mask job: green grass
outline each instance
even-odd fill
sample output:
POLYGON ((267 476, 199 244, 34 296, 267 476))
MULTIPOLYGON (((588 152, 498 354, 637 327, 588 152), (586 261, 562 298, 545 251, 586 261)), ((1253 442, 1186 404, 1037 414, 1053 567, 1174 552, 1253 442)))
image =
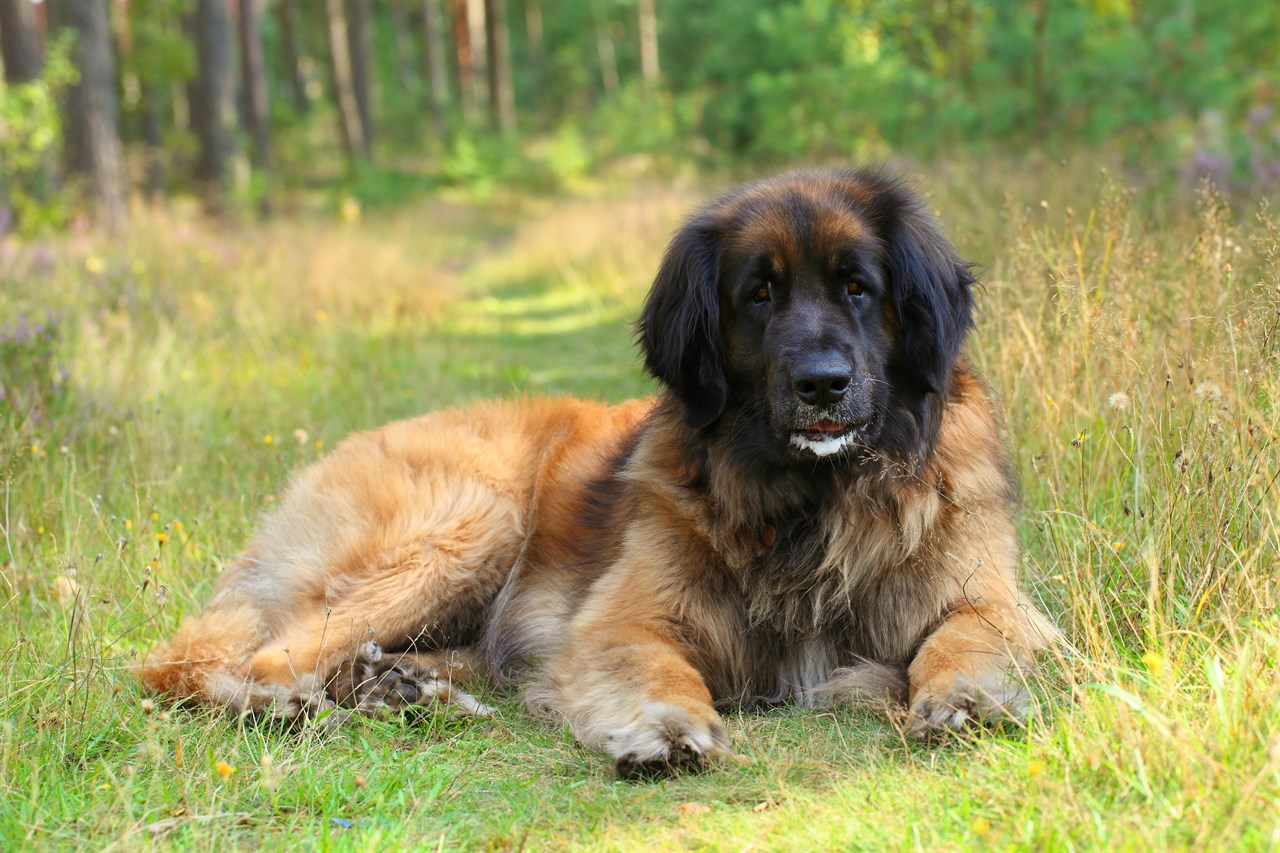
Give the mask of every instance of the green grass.
POLYGON ((1072 641, 1041 679, 1046 713, 1029 728, 926 746, 904 739, 892 722, 868 712, 782 710, 728 717, 740 761, 654 783, 616 782, 606 760, 526 717, 509 697, 485 696, 502 710, 494 721, 360 720, 333 735, 242 726, 219 716, 144 703, 131 670, 137 655, 195 610, 293 470, 351 431, 449 403, 516 393, 570 393, 617 400, 652 389, 638 369, 628 330, 672 226, 702 195, 651 186, 605 198, 553 201, 512 198, 483 207, 460 201, 252 227, 218 228, 179 211, 148 215, 124 240, 81 236, 0 249, 0 848, 567 849, 1268 849, 1280 844, 1280 566, 1278 562, 1280 243, 1273 217, 1252 204, 1136 195, 1085 169, 948 167, 931 171, 927 189, 962 251, 986 264, 979 325, 968 349, 1003 400, 1022 485, 1026 576, 1072 641))

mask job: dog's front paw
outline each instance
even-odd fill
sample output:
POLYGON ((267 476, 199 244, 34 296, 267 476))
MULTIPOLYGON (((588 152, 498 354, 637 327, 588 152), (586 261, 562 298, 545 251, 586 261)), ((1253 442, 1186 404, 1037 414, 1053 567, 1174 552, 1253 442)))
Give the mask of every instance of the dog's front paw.
POLYGON ((1031 696, 1017 667, 1011 663, 1006 667, 995 667, 975 673, 958 670, 938 672, 919 685, 912 683, 908 722, 909 733, 917 737, 927 737, 935 733, 960 730, 972 725, 1007 722, 1022 723, 1030 716, 1032 705, 1031 696))
POLYGON ((621 778, 628 779, 660 776, 679 768, 702 765, 707 758, 732 754, 726 727, 717 713, 710 707, 690 711, 673 704, 649 702, 633 721, 610 731, 604 745, 609 754, 614 757, 616 771, 621 778))

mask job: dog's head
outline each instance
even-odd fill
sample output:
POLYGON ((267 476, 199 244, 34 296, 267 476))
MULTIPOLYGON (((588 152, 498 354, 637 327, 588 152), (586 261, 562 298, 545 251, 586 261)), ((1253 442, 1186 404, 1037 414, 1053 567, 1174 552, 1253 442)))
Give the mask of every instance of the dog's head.
POLYGON ((927 449, 936 434, 939 407, 971 318, 973 275, 920 203, 902 184, 872 171, 794 173, 741 188, 718 199, 686 222, 669 246, 637 326, 647 370, 666 385, 683 404, 686 422, 698 431, 733 430, 735 440, 777 460, 851 457, 856 448, 906 455, 927 449))

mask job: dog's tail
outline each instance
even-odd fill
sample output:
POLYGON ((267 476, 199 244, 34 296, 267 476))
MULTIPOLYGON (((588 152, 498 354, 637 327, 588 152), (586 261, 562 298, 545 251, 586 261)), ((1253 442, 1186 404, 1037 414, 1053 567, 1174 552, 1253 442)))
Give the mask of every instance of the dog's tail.
POLYGON ((139 676, 148 691, 179 701, 188 700, 224 705, 227 684, 243 684, 244 678, 236 673, 236 669, 267 641, 271 633, 263 610, 253 602, 241 600, 234 602, 215 602, 198 617, 186 621, 169 641, 152 648, 141 662, 139 676))
POLYGON ((809 690, 807 698, 814 704, 852 704, 880 709, 906 707, 909 689, 907 669, 903 666, 887 664, 863 660, 852 666, 836 669, 827 681, 809 690))

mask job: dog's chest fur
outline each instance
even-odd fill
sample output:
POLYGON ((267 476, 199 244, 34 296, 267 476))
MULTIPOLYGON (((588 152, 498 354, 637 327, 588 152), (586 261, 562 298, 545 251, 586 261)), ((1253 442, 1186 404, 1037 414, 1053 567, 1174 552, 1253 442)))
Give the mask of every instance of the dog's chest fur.
POLYGON ((889 660, 904 657, 912 640, 902 633, 915 628, 887 623, 885 603, 913 585, 908 564, 933 518, 903 518, 896 501, 884 499, 883 484, 832 481, 792 508, 775 502, 773 520, 742 524, 742 519, 719 518, 713 539, 733 588, 727 599, 734 602, 737 645, 721 651, 713 691, 724 698, 749 703, 812 702, 813 690, 829 680, 837 668, 865 659, 889 660), (880 499, 872 499, 871 491, 881 491, 880 499))

